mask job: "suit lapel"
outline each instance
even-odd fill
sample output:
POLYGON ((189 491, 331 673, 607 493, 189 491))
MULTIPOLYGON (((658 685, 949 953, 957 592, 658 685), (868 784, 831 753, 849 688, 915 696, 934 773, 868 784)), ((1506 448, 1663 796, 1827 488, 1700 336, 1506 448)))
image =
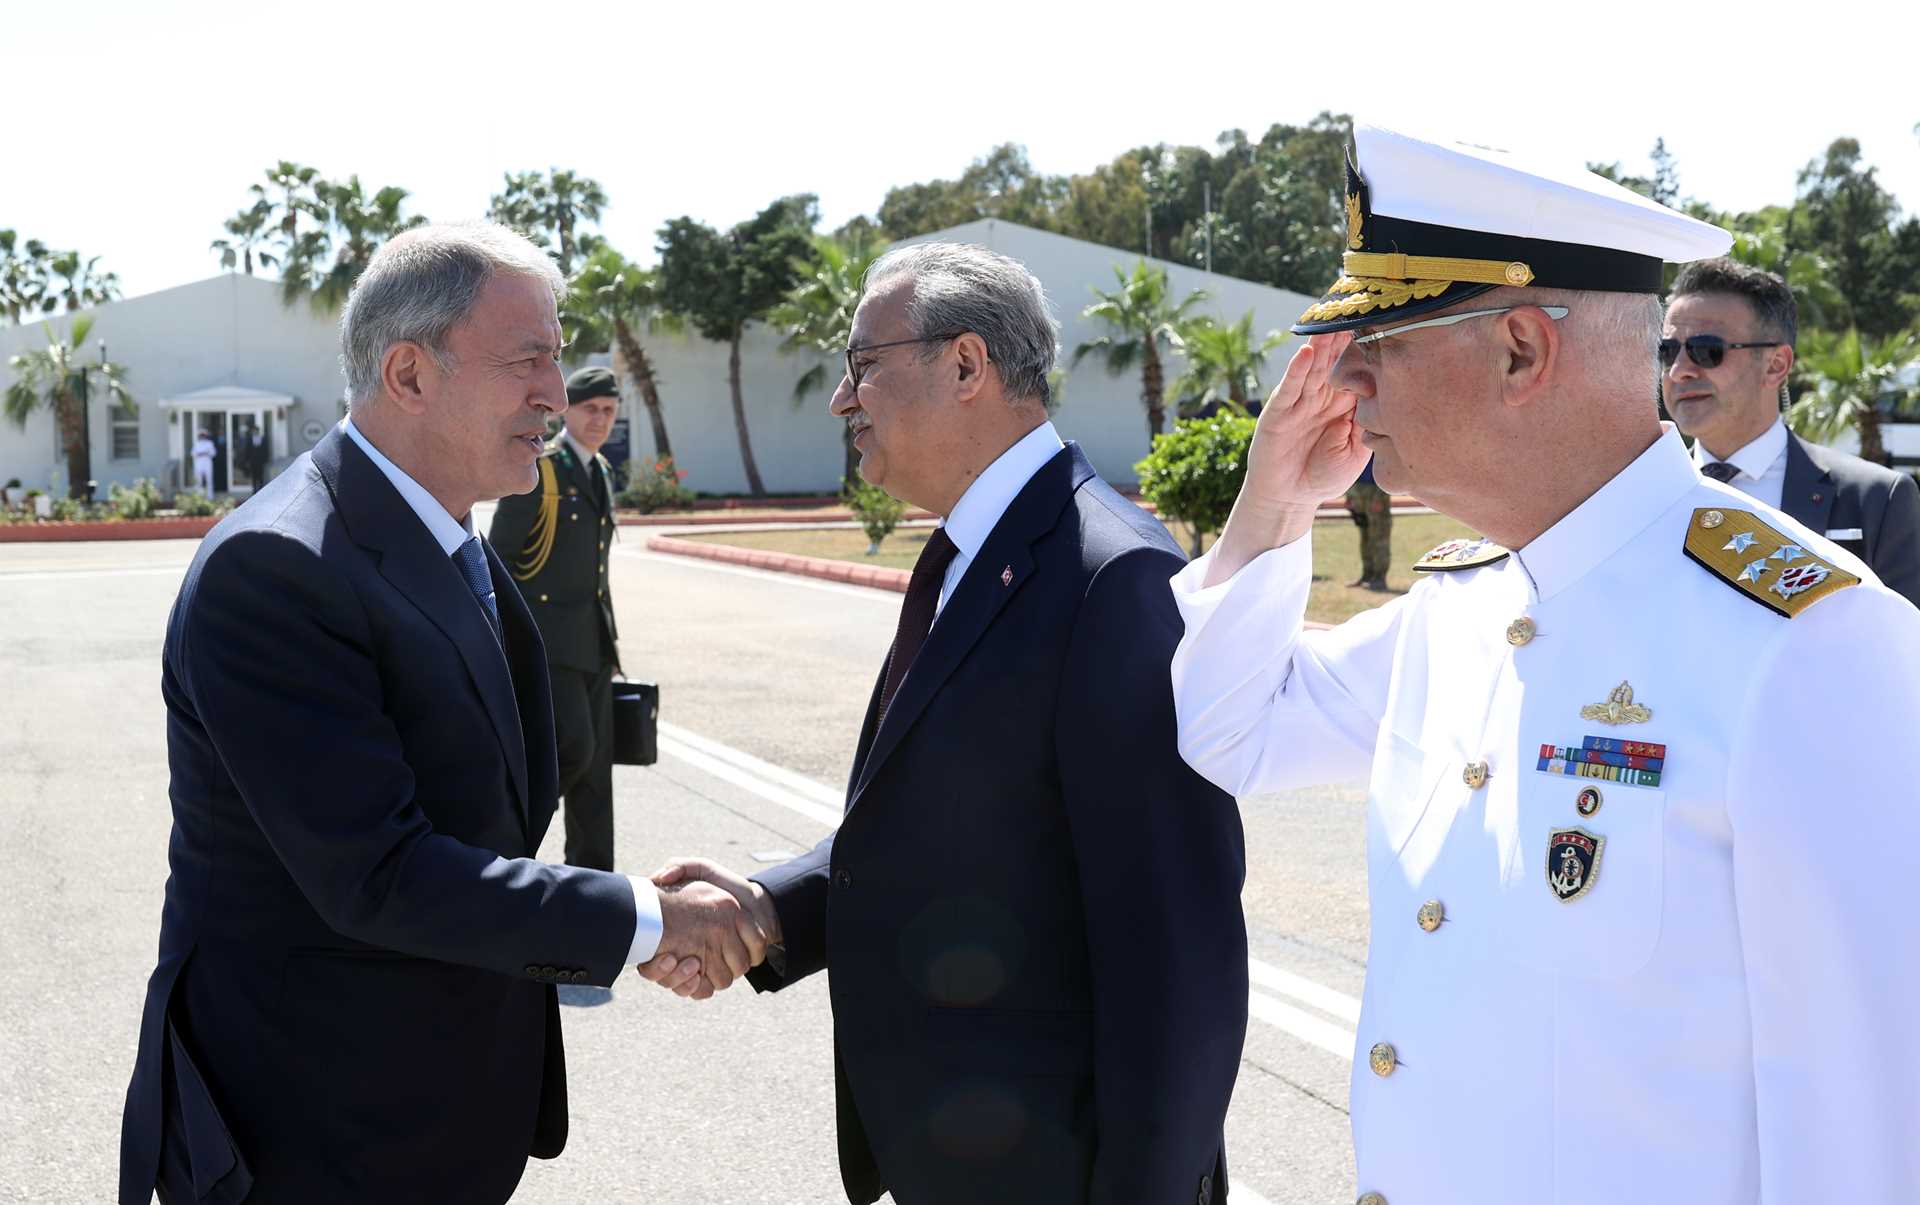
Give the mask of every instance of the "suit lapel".
MULTIPOLYGON (((380 574, 412 602, 454 644, 487 711, 507 761, 524 821, 529 807, 526 747, 509 664, 479 603, 452 562, 389 481, 341 429, 334 430, 314 450, 314 461, 333 490, 335 505, 355 542, 375 553, 380 574)), ((488 556, 504 621, 510 595, 522 613, 525 609, 516 591, 503 589, 498 557, 488 556)))
POLYGON ((1821 535, 1828 531, 1834 503, 1834 487, 1830 472, 1815 460, 1810 450, 1798 436, 1788 432, 1787 459, 1783 483, 1781 510, 1821 535))
POLYGON ((884 716, 879 717, 870 748, 857 770, 849 810, 934 697, 1005 606, 1038 572, 1030 546, 1054 527, 1061 512, 1078 486, 1094 474, 1078 448, 1070 444, 1039 470, 1014 499, 962 576, 884 716))

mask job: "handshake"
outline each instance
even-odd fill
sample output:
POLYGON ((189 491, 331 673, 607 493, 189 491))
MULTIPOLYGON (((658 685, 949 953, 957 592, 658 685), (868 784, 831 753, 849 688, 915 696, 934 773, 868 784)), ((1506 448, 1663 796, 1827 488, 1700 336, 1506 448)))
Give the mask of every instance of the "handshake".
POLYGON ((765 959, 768 947, 781 945, 779 914, 761 886, 701 858, 676 858, 651 877, 660 894, 662 933, 655 957, 635 968, 643 977, 682 996, 706 1000, 765 959))

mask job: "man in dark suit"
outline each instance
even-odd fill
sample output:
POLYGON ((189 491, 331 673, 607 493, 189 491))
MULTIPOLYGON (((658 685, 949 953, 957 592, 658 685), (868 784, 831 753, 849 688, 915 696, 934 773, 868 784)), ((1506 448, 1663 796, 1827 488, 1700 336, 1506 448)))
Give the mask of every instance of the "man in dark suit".
POLYGON ((548 656, 556 731, 560 794, 564 801, 565 854, 568 865, 613 870, 612 678, 619 665, 609 566, 614 530, 612 473, 599 451, 611 431, 620 405, 615 377, 607 368, 591 367, 578 370, 568 379, 565 427, 542 456, 538 486, 531 492, 501 499, 488 538, 501 550, 540 631, 548 656))
MULTIPOLYGON (((849 1201, 864 1205, 889 1190, 900 1205, 1226 1200, 1222 1128, 1243 1044, 1248 1001, 1243 836, 1234 800, 1189 771, 1177 754, 1168 665, 1182 628, 1165 583, 1184 561, 1162 526, 1100 481, 1077 446, 1062 445, 1045 413, 1056 339, 1039 284, 1021 265, 978 247, 936 243, 895 250, 872 267, 832 411, 852 427, 864 478, 945 518, 918 562, 860 737, 842 827, 807 855, 744 880, 705 862, 677 862, 659 881, 707 878, 740 893, 780 947, 749 981, 770 992, 827 969, 834 1013, 840 1166, 849 1201)), ((641 969, 651 978, 683 969, 664 956, 641 969)))
POLYGON ((1785 384, 1793 364, 1798 311, 1790 288, 1780 277, 1724 257, 1689 264, 1676 279, 1659 349, 1666 406, 1683 433, 1695 439, 1693 454, 1700 471, 1792 516, 1863 559, 1887 586, 1920 606, 1920 488, 1911 476, 1807 441, 1787 429, 1780 414, 1785 384))
POLYGON ((539 635, 504 566, 470 531, 473 503, 531 487, 547 415, 563 407, 555 300, 564 283, 538 248, 498 226, 417 229, 386 244, 361 277, 341 323, 351 417, 208 535, 186 575, 168 624, 163 663, 173 817, 158 966, 149 984, 123 1124, 119 1196, 122 1205, 162 1202, 505 1202, 531 1156, 557 1156, 568 1134, 565 1064, 554 984, 609 984, 624 966, 681 946, 722 979, 744 970, 755 953, 734 931, 745 915, 727 892, 663 894, 628 877, 532 861, 555 807, 555 758, 546 666, 539 635))

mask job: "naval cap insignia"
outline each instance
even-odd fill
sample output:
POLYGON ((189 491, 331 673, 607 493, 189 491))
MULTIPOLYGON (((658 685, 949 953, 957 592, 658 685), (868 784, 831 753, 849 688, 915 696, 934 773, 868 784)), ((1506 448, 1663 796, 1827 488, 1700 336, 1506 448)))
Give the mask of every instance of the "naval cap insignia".
POLYGON ((1546 874, 1550 888, 1560 901, 1570 903, 1587 893, 1595 883, 1606 838, 1577 827, 1551 830, 1547 851, 1546 874))
POLYGON ((1634 702, 1633 689, 1629 683, 1623 680, 1609 695, 1604 703, 1585 705, 1581 711, 1581 718, 1614 725, 1648 722, 1652 717, 1652 709, 1634 702))

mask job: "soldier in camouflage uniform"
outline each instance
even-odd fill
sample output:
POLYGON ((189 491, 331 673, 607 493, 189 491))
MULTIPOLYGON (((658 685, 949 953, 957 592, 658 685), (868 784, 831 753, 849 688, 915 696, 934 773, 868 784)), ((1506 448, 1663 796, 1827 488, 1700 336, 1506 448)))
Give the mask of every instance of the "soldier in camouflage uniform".
POLYGON ((1361 553, 1361 577, 1352 585, 1378 590, 1388 589, 1386 578, 1391 556, 1391 524, 1390 495, 1376 484, 1372 475, 1372 465, 1370 461, 1357 481, 1345 494, 1345 503, 1360 531, 1361 553))
POLYGON ((578 370, 568 379, 565 427, 540 460, 539 485, 530 493, 501 498, 488 536, 514 576, 543 636, 550 671, 568 865, 607 870, 613 869, 612 760, 612 676, 619 668, 616 625, 607 562, 614 534, 612 469, 598 451, 610 433, 620 405, 613 373, 598 367, 578 370))

